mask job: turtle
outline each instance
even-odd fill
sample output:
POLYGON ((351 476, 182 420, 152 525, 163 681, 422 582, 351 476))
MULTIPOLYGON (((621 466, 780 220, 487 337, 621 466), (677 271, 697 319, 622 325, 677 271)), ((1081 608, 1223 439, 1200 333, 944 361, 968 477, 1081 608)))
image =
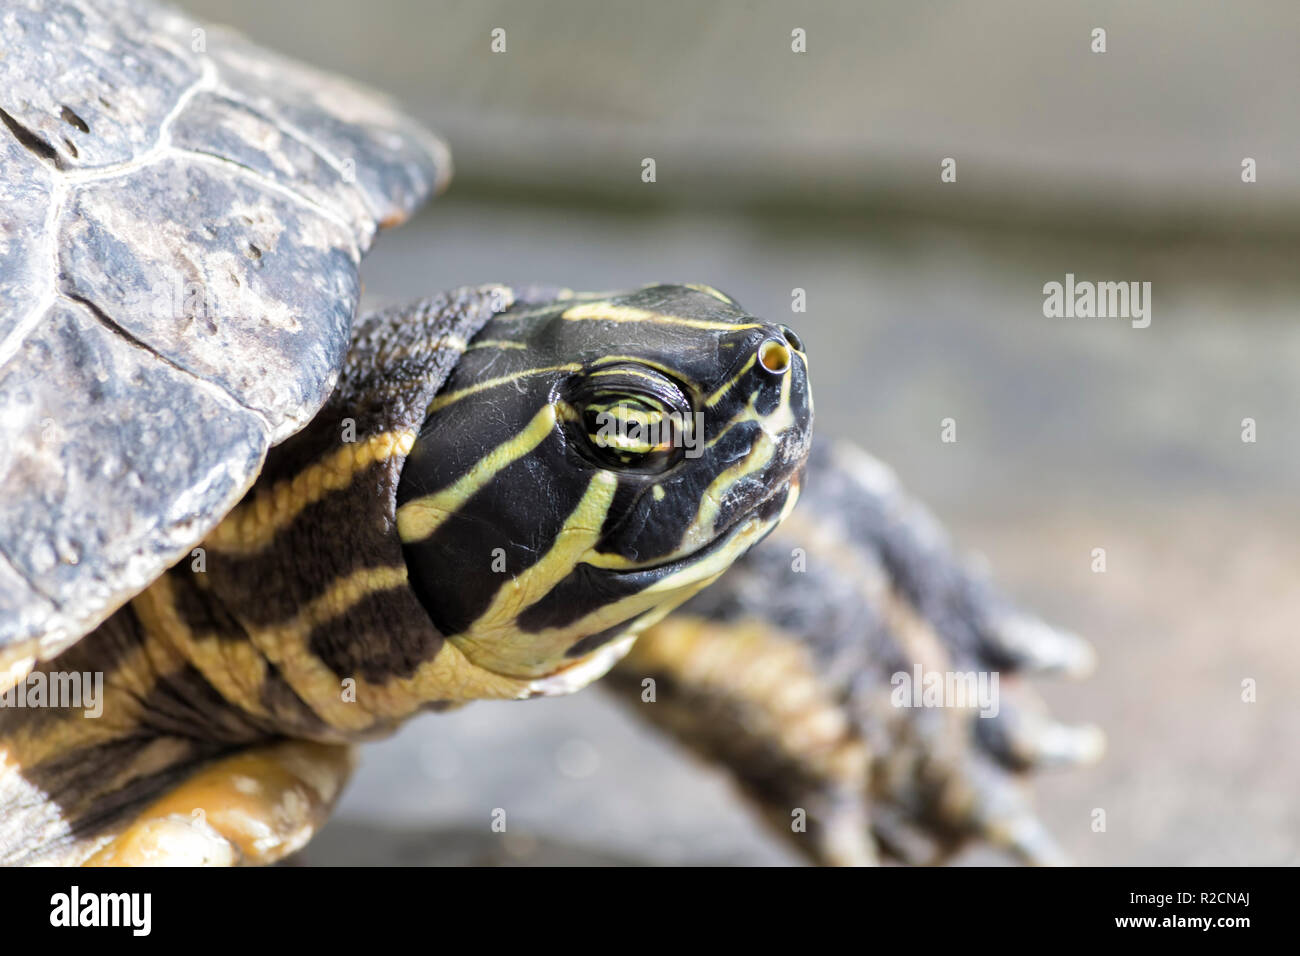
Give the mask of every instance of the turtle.
POLYGON ((356 747, 427 711, 574 692, 595 681, 688 748, 726 767, 765 819, 813 863, 942 862, 973 841, 993 843, 1030 862, 1059 862, 1061 854, 1033 811, 1024 770, 1096 759, 1099 731, 1053 723, 1018 673, 1086 673, 1094 656, 1088 643, 1021 610, 966 560, 886 466, 851 444, 814 441, 808 353, 798 335, 705 283, 655 284, 612 294, 512 282, 471 286, 360 315, 359 261, 380 229, 398 225, 450 179, 449 149, 381 94, 282 57, 151 0, 18 0, 0 15, 0 663, 0 862, 82 865, 269 864, 290 857, 322 826, 354 767, 356 747), (902 686, 924 672, 1007 677, 993 706, 913 706, 902 686))

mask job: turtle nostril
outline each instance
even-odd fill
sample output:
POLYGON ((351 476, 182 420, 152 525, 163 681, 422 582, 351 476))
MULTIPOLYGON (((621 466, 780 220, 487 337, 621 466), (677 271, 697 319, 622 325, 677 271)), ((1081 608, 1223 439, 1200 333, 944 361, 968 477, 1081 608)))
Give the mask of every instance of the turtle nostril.
POLYGON ((790 353, 785 344, 775 339, 769 339, 760 346, 758 353, 759 364, 768 372, 778 374, 785 372, 789 368, 791 361, 790 353))
POLYGON ((802 341, 798 335, 791 329, 785 326, 781 326, 782 333, 786 341, 794 350, 802 352, 804 348, 802 341))

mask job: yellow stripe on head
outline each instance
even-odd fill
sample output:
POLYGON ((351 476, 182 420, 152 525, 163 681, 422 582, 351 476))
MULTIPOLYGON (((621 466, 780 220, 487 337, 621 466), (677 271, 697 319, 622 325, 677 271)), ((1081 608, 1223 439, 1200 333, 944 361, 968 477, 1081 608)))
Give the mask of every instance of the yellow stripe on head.
POLYGON ((527 350, 528 346, 522 342, 500 339, 484 339, 480 340, 476 340, 468 345, 466 351, 491 348, 502 350, 527 350))
MULTIPOLYGON (((637 632, 652 625, 720 577, 736 559, 765 535, 772 524, 779 521, 794 505, 789 501, 780 516, 769 521, 754 520, 740 527, 725 545, 697 561, 688 562, 642 590, 611 601, 572 623, 516 637, 528 649, 561 649, 569 647, 585 636, 613 627, 623 620, 629 622, 629 632, 637 632)), ((540 658, 533 675, 542 679, 555 672, 554 660, 548 672, 540 658)), ((596 567, 609 564, 589 557, 586 561, 596 567)), ((509 663, 517 668, 521 665, 517 657, 509 663)))
POLYGON ((573 321, 647 322, 710 331, 737 331, 761 327, 759 323, 734 323, 712 320, 687 318, 634 307, 616 305, 606 302, 592 302, 571 307, 560 315, 564 320, 573 321))
POLYGON ((495 447, 453 484, 435 493, 408 501, 397 509, 397 525, 399 536, 404 543, 410 544, 427 538, 433 534, 443 522, 503 469, 535 449, 553 430, 557 423, 557 407, 549 403, 542 407, 525 428, 509 441, 495 447))
POLYGON ((757 357, 757 352, 750 355, 739 371, 718 388, 706 400, 705 405, 708 409, 716 406, 737 383, 745 378, 753 367, 757 357))
POLYGON ((639 370, 623 367, 609 369, 597 368, 588 375, 588 378, 597 378, 603 376, 616 376, 620 377, 629 376, 639 377, 647 380, 657 385, 660 380, 654 376, 639 370))
POLYGON ((737 303, 733 299, 712 286, 696 283, 685 283, 684 287, 709 295, 729 305, 736 305, 737 303))
POLYGON ((429 411, 436 412, 468 396, 493 388, 512 383, 531 376, 557 372, 578 372, 583 367, 578 363, 567 363, 559 365, 527 369, 483 381, 452 392, 439 395, 431 405, 429 411))
POLYGON ((531 636, 518 634, 514 627, 519 614, 544 596, 586 558, 600 538, 603 525, 618 486, 617 477, 608 471, 597 471, 592 476, 586 491, 541 559, 502 584, 489 607, 464 634, 452 639, 459 641, 476 642, 485 634, 492 640, 522 639, 531 643, 531 636))

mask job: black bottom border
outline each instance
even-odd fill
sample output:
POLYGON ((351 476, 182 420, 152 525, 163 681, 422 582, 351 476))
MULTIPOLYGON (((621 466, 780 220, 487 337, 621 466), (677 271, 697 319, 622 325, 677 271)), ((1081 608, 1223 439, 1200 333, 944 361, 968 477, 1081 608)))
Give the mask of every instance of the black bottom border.
POLYGON ((758 944, 771 944, 767 934, 781 926, 811 941, 851 933, 852 938, 922 944, 950 940, 988 945, 1008 931, 1030 931, 1046 942, 1100 935, 1203 937, 1219 940, 1276 923, 1294 882, 1294 872, 1285 868, 937 869, 814 870, 810 869, 570 869, 544 873, 534 869, 357 869, 284 867, 259 870, 0 870, 0 890, 4 895, 6 953, 22 953, 26 939, 112 937, 128 946, 153 940, 182 945, 335 945, 352 938, 411 940, 403 945, 438 946, 469 933, 489 945, 523 935, 587 944, 611 937, 599 931, 673 939, 717 936, 731 944, 752 933, 758 944), (100 912, 126 926, 73 926, 74 893, 79 924, 100 912), (148 893, 148 934, 142 933, 146 898, 148 893))

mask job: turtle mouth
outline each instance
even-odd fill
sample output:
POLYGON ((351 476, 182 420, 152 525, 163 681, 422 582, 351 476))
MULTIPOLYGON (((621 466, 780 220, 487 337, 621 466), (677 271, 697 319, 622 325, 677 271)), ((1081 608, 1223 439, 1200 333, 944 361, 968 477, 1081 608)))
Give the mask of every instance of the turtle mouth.
POLYGON ((800 473, 795 473, 789 480, 773 489, 769 494, 708 542, 689 552, 660 561, 617 572, 621 577, 631 578, 637 575, 648 575, 658 578, 699 566, 705 574, 720 573, 733 561, 772 532, 793 507, 800 490, 800 473), (715 572, 714 565, 720 565, 715 572))

